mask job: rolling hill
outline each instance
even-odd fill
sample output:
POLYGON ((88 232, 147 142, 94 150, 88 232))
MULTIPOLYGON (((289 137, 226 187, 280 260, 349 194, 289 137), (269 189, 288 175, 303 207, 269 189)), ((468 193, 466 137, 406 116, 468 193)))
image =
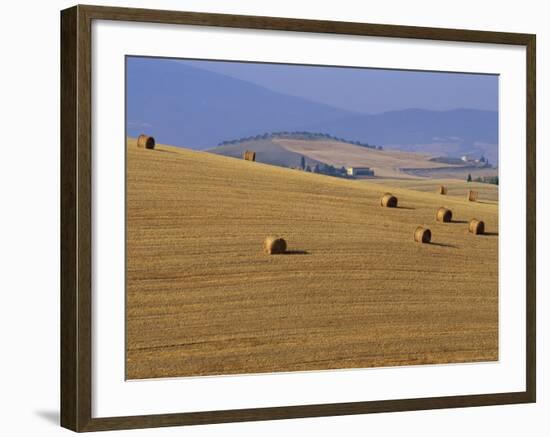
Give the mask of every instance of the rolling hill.
POLYGON ((155 150, 137 149, 134 139, 129 141, 127 151, 127 332, 127 375, 128 379, 369 367, 439 363, 489 361, 498 359, 498 204, 468 202, 463 198, 438 195, 363 181, 346 180, 185 149, 159 145, 155 150), (271 257, 262 252, 262 242, 267 235, 281 235, 288 240, 290 253, 271 257), (418 224, 431 227, 434 243, 423 245, 413 242, 413 233, 418 224), (481 236, 468 235, 466 221, 473 217, 485 220, 489 234, 481 236), (435 210, 443 205, 453 210, 455 223, 434 223, 435 210), (399 209, 380 208, 379 197, 387 190, 399 197, 399 209))
POLYGON ((337 168, 343 167, 371 167, 375 172, 375 176, 379 178, 396 178, 415 179, 436 177, 440 178, 444 177, 465 180, 468 173, 477 176, 490 176, 498 174, 498 169, 486 168, 481 169, 471 165, 458 165, 432 161, 432 156, 428 154, 390 150, 378 150, 340 141, 329 139, 314 139, 276 138, 245 141, 234 144, 219 146, 208 151, 217 154, 240 158, 245 150, 252 150, 257 152, 257 161, 263 163, 285 167, 295 167, 299 165, 301 156, 305 156, 307 165, 312 167, 316 164, 322 163, 331 165, 337 168))
MULTIPOLYGON (((267 139, 268 140, 248 141, 236 144, 224 145, 208 150, 208 152, 241 159, 245 150, 252 150, 256 152, 256 161, 267 164, 284 167, 299 167, 302 154, 293 151, 271 140, 267 139)), ((307 164, 311 166, 322 162, 307 156, 307 164)))
POLYGON ((331 134, 348 138, 366 138, 371 144, 383 145, 385 149, 393 149, 407 151, 428 153, 434 156, 450 156, 459 157, 463 155, 472 155, 479 158, 482 154, 493 163, 498 165, 498 112, 469 109, 457 109, 445 111, 433 111, 421 109, 407 109, 399 111, 392 111, 370 115, 355 115, 327 122, 319 122, 305 128, 306 130, 327 132, 331 134))
POLYGON ((145 58, 129 57, 127 61, 127 68, 133 72, 127 75, 126 93, 127 99, 127 135, 137 136, 144 131, 151 132, 158 141, 198 149, 210 148, 229 138, 237 138, 269 131, 292 130, 301 126, 347 117, 353 113, 297 97, 274 92, 257 85, 169 60, 162 63, 151 63, 145 58))
POLYGON ((276 92, 255 84, 167 59, 162 62, 150 62, 147 58, 127 57, 126 105, 127 135, 136 136, 144 132, 152 135, 160 142, 202 150, 212 148, 225 140, 237 139, 266 132, 289 131, 305 131, 322 132, 348 139, 406 151, 428 153, 434 156, 486 155, 493 164, 498 165, 498 112, 469 109, 458 109, 447 111, 437 111, 421 109, 408 109, 377 114, 365 114, 337 108, 303 98, 276 92))
POLYGON ((413 177, 400 170, 404 167, 421 168, 437 168, 442 166, 451 167, 446 164, 436 163, 429 160, 430 156, 414 153, 375 150, 351 144, 331 141, 312 141, 280 139, 275 142, 283 147, 296 153, 303 154, 311 158, 339 167, 343 166, 348 167, 369 167, 374 169, 376 177, 413 177))
POLYGON ((481 199, 480 202, 498 204, 499 194, 499 188, 497 185, 477 182, 466 182, 465 180, 449 179, 417 179, 413 180, 409 179, 370 179, 368 183, 379 183, 384 186, 399 187, 429 193, 438 193, 439 187, 443 185, 448 189, 447 195, 460 198, 465 199, 469 190, 474 190, 478 192, 481 199))

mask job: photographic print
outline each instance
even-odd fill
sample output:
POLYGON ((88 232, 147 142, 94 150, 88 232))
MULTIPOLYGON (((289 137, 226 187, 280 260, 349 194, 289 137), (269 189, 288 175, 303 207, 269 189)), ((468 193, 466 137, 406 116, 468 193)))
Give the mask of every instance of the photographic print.
POLYGON ((61 315, 60 425, 78 432, 530 403, 536 402, 536 38, 531 34, 459 29, 77 5, 61 12, 61 239, 61 315))
POLYGON ((134 379, 304 371, 498 361, 499 357, 498 269, 499 197, 499 75, 446 72, 126 56, 126 379, 134 379))

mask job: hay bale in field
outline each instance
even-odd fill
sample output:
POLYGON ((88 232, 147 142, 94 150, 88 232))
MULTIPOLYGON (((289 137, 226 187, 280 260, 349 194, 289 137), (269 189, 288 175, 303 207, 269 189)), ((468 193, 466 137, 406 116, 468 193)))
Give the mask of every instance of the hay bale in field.
POLYGON ((475 219, 472 219, 469 223, 469 232, 475 234, 475 235, 484 234, 485 230, 485 225, 483 221, 475 219))
POLYGON ((439 194, 442 195, 446 195, 447 193, 447 187, 442 185, 442 186, 439 187, 439 194))
POLYGON ((472 201, 473 202, 477 201, 478 197, 478 192, 473 190, 469 190, 468 193, 468 201, 472 201))
POLYGON ((142 134, 138 137, 137 144, 138 148, 143 148, 152 150, 155 146, 155 140, 153 137, 145 135, 146 134, 142 134))
POLYGON ((381 206, 384 207, 394 208, 397 207, 398 201, 397 197, 394 196, 390 193, 385 193, 382 197, 380 201, 381 206))
POLYGON ((254 162, 256 157, 256 153, 253 151, 246 150, 243 154, 243 159, 248 161, 252 161, 254 162))
POLYGON ((422 227, 423 226, 418 226, 415 231, 414 234, 414 241, 420 243, 430 243, 431 239, 431 233, 430 229, 422 227))
POLYGON ((442 207, 441 207, 437 210, 436 217, 436 221, 443 222, 451 222, 452 220, 452 211, 449 209, 442 207))
POLYGON ((287 246, 286 242, 283 238, 268 236, 264 241, 264 250, 269 254, 282 254, 286 252, 287 246))

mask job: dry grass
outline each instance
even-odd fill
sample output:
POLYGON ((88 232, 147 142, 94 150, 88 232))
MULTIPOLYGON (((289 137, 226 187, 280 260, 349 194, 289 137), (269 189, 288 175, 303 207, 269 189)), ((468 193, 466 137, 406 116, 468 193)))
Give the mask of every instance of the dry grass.
POLYGON ((346 143, 339 142, 332 140, 320 140, 314 141, 290 139, 275 139, 274 142, 289 150, 338 167, 345 166, 365 166, 374 169, 376 176, 386 178, 398 178, 417 179, 417 176, 404 173, 401 169, 406 168, 429 169, 454 167, 446 164, 429 161, 430 155, 425 154, 399 151, 381 151, 346 143))
POLYGON ((374 179, 367 182, 372 182, 392 187, 395 186, 428 193, 438 193, 441 185, 447 186, 447 196, 453 196, 462 198, 466 198, 469 190, 472 189, 478 192, 478 200, 481 202, 486 202, 498 204, 498 186, 491 184, 475 182, 466 182, 465 180, 449 179, 419 179, 415 180, 395 179, 388 179, 382 180, 378 179, 374 179))
POLYGON ((445 202, 460 223, 434 223, 433 214, 442 200, 435 188, 431 193, 307 173, 205 153, 157 145, 155 150, 138 149, 133 141, 127 151, 127 378, 139 378, 290 371, 497 360, 498 356, 498 325, 497 204, 467 202, 465 197, 446 196, 445 202), (289 255, 268 256, 261 246, 266 235, 283 235, 289 244, 289 255), (418 225, 429 224, 432 231, 432 244, 416 244, 411 237, 418 225), (469 234, 467 221, 474 216, 484 219, 488 235, 476 236, 469 234), (380 208, 380 196, 389 190, 399 198, 399 208, 380 208))

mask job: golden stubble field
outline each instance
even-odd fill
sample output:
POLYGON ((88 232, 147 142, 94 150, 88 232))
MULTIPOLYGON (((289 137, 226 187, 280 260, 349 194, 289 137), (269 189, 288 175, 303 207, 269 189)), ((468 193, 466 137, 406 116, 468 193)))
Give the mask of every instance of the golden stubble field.
POLYGON ((338 167, 347 166, 364 166, 372 168, 377 176, 387 178, 419 179, 418 177, 404 172, 400 169, 407 168, 425 169, 446 168, 454 168, 451 165, 429 161, 430 155, 426 154, 387 150, 375 150, 347 143, 330 140, 320 140, 312 141, 292 139, 277 139, 273 142, 289 150, 338 167))
POLYGON ((495 202, 471 203, 462 198, 330 177, 166 146, 157 146, 157 150, 138 149, 133 140, 128 140, 127 161, 127 375, 128 379, 207 375, 485 361, 498 360, 498 206, 495 202), (268 256, 261 249, 266 235, 280 235, 287 239, 291 254, 268 256), (416 225, 428 225, 432 231, 434 244, 422 245, 412 241, 416 225), (466 221, 474 217, 485 220, 489 236, 468 235, 466 221), (399 198, 400 209, 380 208, 379 198, 388 189, 399 198), (435 223, 435 210, 442 205, 452 209, 456 223, 435 223))
POLYGON ((479 203, 490 203, 498 206, 498 186, 492 184, 476 182, 466 182, 465 180, 451 179, 418 179, 414 180, 406 179, 369 179, 366 183, 378 183, 385 186, 393 187, 399 187, 429 193, 437 193, 440 186, 446 186, 448 191, 446 195, 465 199, 469 190, 474 190, 478 192, 479 196, 479 203))

